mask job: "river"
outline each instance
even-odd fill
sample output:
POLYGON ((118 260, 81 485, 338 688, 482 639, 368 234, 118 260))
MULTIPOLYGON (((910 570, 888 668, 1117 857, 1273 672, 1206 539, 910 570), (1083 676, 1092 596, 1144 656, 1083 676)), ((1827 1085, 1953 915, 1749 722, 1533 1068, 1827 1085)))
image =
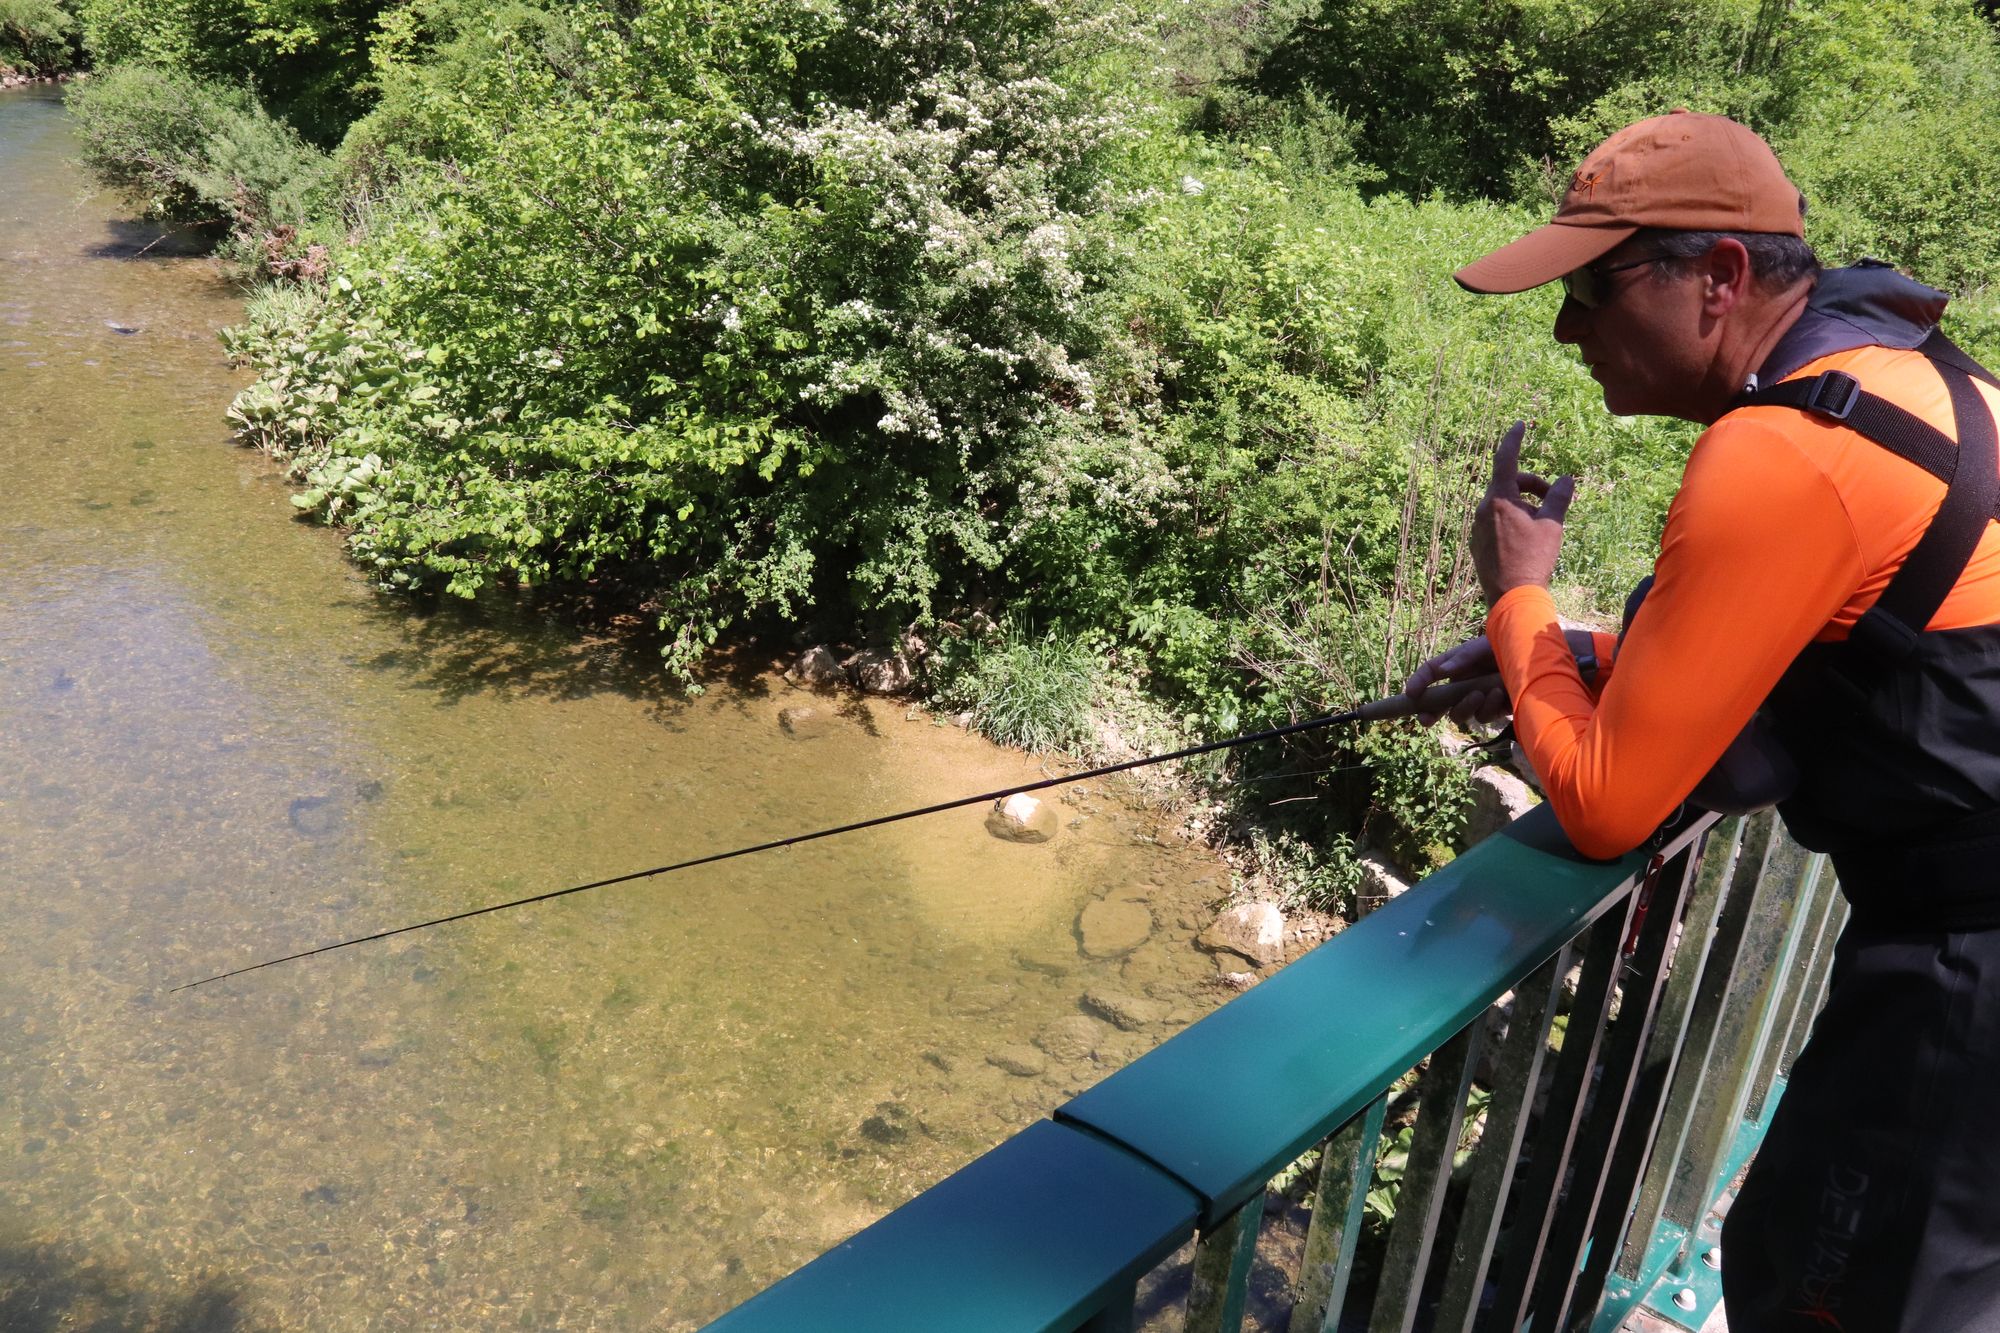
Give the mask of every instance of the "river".
POLYGON ((995 841, 972 809, 404 936, 174 995, 170 986, 274 955, 491 901, 1040 776, 1038 766, 897 703, 822 700, 757 674, 687 701, 625 646, 492 609, 428 611, 377 593, 344 559, 336 535, 295 521, 275 465, 230 443, 220 413, 244 378, 222 363, 214 331, 238 317, 238 299, 207 260, 175 253, 84 182, 55 92, 0 93, 0 984, 0 1326, 9 1329, 692 1329, 834 1243, 1213 1006, 1212 964, 1190 946, 1224 880, 1218 864, 1104 791, 1073 797, 1057 840, 1039 847, 995 841), (1078 952, 1078 912, 1106 895, 1145 901, 1156 928, 1136 953, 1094 961, 1078 952), (1162 1020, 1127 1033, 1082 1013, 1093 988, 1153 1001, 1162 1020))

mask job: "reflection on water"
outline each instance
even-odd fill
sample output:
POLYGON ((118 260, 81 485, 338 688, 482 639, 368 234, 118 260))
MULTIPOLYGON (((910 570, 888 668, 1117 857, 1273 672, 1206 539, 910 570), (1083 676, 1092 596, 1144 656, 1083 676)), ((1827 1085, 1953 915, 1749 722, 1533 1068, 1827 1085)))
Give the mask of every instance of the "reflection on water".
POLYGON ((1033 764, 887 704, 821 699, 760 678, 679 701, 607 643, 381 600, 344 564, 331 537, 296 524, 267 463, 225 445, 218 415, 239 380, 219 364, 212 331, 235 316, 233 298, 201 261, 133 255, 152 235, 113 224, 64 159, 73 149, 53 96, 31 91, 0 103, 0 866, 0 1328, 13 1329, 693 1328, 1154 1043, 1209 1004, 1208 963, 1188 947, 1216 868, 1100 794, 1075 796, 1056 842, 1023 847, 987 837, 979 810, 962 811, 399 938, 173 996, 173 984, 343 936, 1036 776, 1033 764), (1077 913, 1101 895, 1142 898, 1157 923, 1151 942, 1122 960, 1079 955, 1077 913), (1084 1013, 1093 988, 1154 1000, 1164 1019, 1131 1032, 1084 1013))

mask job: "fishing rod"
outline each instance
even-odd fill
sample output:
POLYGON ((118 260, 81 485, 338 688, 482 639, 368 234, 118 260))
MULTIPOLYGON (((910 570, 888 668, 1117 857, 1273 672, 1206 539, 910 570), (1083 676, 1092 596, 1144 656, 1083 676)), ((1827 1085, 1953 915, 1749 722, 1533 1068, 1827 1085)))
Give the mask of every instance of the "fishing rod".
POLYGON ((1377 722, 1418 714, 1444 714, 1470 694, 1505 689, 1497 673, 1458 681, 1437 682, 1414 697, 1402 694, 1387 695, 1347 712, 1306 719, 1270 729, 1030 783, 1018 785, 602 879, 422 921, 297 952, 172 987, 169 993, 187 990, 262 969, 427 928, 589 891, 964 807, 1251 744, 1340 725, 1377 722))

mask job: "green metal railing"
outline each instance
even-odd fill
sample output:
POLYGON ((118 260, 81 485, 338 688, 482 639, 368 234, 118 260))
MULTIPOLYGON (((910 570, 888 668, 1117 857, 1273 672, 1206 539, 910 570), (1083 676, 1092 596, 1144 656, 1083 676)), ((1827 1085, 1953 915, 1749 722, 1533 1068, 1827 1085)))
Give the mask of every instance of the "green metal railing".
POLYGON ((711 1325, 712 1333, 939 1333, 963 1330, 1129 1333, 1139 1281, 1195 1238, 1184 1326, 1192 1333, 1232 1333, 1241 1325, 1269 1180, 1313 1150, 1319 1174, 1288 1331, 1611 1330, 1641 1301, 1693 1328, 1713 1301, 1714 1202, 1742 1161, 1817 1008, 1842 910, 1820 861, 1784 839, 1771 816, 1687 822, 1649 850, 1610 864, 1577 858, 1544 807, 1519 820, 1397 899, 711 1325), (1392 1223, 1364 1246, 1364 1205, 1387 1134, 1410 1127, 1392 1223), (1476 1085, 1486 1100, 1468 1153, 1468 1099, 1476 1085))

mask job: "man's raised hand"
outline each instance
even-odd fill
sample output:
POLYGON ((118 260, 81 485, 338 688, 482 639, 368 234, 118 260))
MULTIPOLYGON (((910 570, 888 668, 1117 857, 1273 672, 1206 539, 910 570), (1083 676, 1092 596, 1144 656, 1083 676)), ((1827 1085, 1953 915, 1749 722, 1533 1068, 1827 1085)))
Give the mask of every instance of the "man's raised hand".
POLYGON ((1563 476, 1551 481, 1519 469, 1520 450, 1526 426, 1517 420, 1495 448, 1491 482, 1474 516, 1470 531, 1470 547, 1485 599, 1489 607, 1514 586, 1549 584, 1559 552, 1564 519, 1575 492, 1575 477, 1563 476))

